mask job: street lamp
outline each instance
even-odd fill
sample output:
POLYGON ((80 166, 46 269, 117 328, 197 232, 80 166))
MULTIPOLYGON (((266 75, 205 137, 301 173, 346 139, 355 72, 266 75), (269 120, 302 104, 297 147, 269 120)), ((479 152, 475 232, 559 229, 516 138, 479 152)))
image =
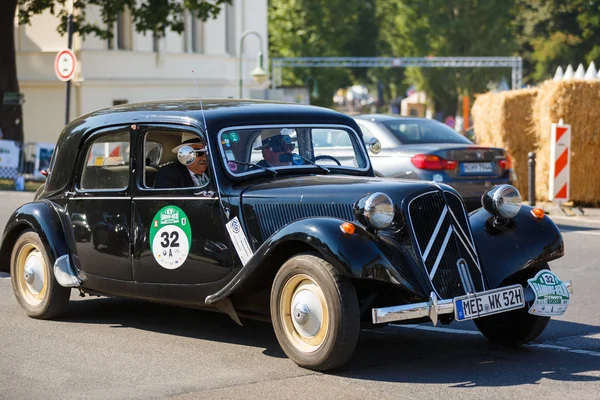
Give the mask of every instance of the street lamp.
MULTIPOLYGON (((245 37, 251 34, 257 36, 259 39, 260 45, 260 49, 264 48, 263 47, 263 43, 261 35, 255 31, 249 30, 242 33, 240 37, 238 58, 239 56, 239 67, 238 71, 239 77, 239 98, 242 98, 243 78, 242 70, 243 60, 243 44, 245 37)), ((257 56, 257 65, 255 69, 251 72, 251 75, 258 84, 262 84, 268 77, 268 73, 262 68, 263 62, 263 53, 258 51, 257 56)))

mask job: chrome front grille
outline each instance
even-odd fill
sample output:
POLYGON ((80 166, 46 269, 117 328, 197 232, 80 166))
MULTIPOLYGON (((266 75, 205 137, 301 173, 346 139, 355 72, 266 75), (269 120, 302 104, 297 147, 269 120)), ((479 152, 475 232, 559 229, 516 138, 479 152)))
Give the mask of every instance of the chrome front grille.
POLYGON ((274 233, 288 224, 297 220, 313 217, 331 217, 351 221, 355 220, 352 208, 352 204, 276 204, 256 204, 255 209, 261 232, 262 238, 264 241, 274 233))
POLYGON ((473 292, 484 290, 484 286, 479 262, 462 202, 455 194, 448 192, 444 194, 440 191, 432 191, 416 197, 409 203, 408 211, 413 233, 413 239, 424 268, 434 289, 439 297, 447 299, 473 292))

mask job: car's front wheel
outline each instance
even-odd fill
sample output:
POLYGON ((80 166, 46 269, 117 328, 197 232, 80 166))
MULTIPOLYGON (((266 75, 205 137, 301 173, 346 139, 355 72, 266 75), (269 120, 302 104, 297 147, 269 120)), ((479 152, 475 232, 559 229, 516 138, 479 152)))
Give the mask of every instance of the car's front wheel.
MULTIPOLYGON (((477 327, 482 334, 492 342, 506 346, 518 346, 529 342, 536 339, 544 330, 549 323, 550 317, 540 317, 529 313, 529 304, 526 303, 524 308, 474 320, 477 327)), ((540 269, 550 269, 546 262, 535 267, 530 268, 529 273, 523 275, 516 281, 511 283, 520 283, 525 289, 527 286, 527 279, 533 278, 540 269)))
POLYGON ((358 339, 360 327, 359 318, 359 308, 355 290, 350 280, 344 277, 330 264, 321 258, 311 254, 303 254, 294 257, 285 262, 275 277, 272 287, 270 306, 272 323, 279 342, 287 356, 301 367, 321 371, 333 369, 345 363, 353 353, 358 339))
POLYGON ((13 248, 11 259, 11 278, 13 290, 18 301, 25 310, 28 316, 41 319, 51 319, 59 316, 67 310, 70 294, 70 288, 60 286, 56 280, 52 271, 52 265, 45 249, 43 242, 35 232, 27 231, 18 238, 13 248))

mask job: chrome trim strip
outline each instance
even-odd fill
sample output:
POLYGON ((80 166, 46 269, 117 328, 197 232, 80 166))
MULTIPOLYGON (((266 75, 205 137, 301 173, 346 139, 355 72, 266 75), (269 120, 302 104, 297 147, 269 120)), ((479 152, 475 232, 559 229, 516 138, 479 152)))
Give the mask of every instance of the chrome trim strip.
POLYGON ((69 200, 131 200, 131 197, 119 196, 87 196, 85 197, 71 197, 67 199, 69 200))
POLYGON ((434 277, 440 262, 444 254, 449 240, 454 230, 452 226, 450 226, 447 232, 442 245, 439 252, 438 253, 436 260, 432 269, 429 275, 431 281, 434 277))
POLYGON ((457 233, 457 236, 467 251, 467 252, 474 262, 479 271, 481 272, 481 269, 478 261, 471 252, 469 248, 460 234, 457 233))
MULTIPOLYGON (((460 231, 467 239, 467 241, 471 250, 473 250, 474 253, 475 251, 475 250, 471 241, 468 240, 468 237, 464 231, 458 220, 452 210, 450 210, 450 213, 455 222, 458 226, 460 230, 460 231)), ((470 248, 466 249, 469 250, 469 249, 470 248)))
POLYGON ((194 197, 190 196, 174 197, 170 197, 148 196, 146 197, 133 197, 132 200, 210 200, 217 201, 219 197, 198 196, 194 197))
MULTIPOLYGON (((470 242, 473 243, 473 247, 474 245, 474 239, 472 235, 472 231, 470 225, 468 215, 467 215, 465 207, 463 207, 463 214, 467 223, 469 227, 469 235, 471 239, 470 242)), ((452 192, 446 191, 444 192, 454 196, 462 202, 462 199, 456 194, 452 192)), ((473 248, 476 255, 477 255, 477 252, 475 248, 473 248)))
POLYGON ((440 229, 447 214, 449 208, 450 207, 446 206, 439 219, 437 223, 431 238, 423 255, 423 261, 426 262, 429 253, 436 239, 440 229))
POLYGON ((461 280, 465 289, 465 293, 474 293, 475 291, 473 280, 471 275, 468 270, 468 266, 465 260, 461 258, 456 263, 461 280))

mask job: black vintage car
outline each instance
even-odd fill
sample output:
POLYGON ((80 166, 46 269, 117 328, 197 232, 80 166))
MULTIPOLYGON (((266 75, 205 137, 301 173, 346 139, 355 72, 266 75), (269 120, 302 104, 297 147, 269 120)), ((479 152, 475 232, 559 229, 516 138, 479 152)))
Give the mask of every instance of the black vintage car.
POLYGON ((60 135, 45 184, 33 201, 17 209, 6 226, 0 250, 0 269, 11 273, 15 296, 31 318, 54 318, 66 312, 72 287, 84 294, 122 296, 193 307, 219 309, 240 324, 243 318, 269 318, 283 350, 297 365, 323 371, 342 365, 352 355, 361 328, 379 327, 389 323, 449 322, 472 320, 486 337, 499 344, 518 345, 535 339, 545 328, 551 316, 564 314, 569 302, 572 284, 559 280, 549 269, 548 262, 563 255, 563 240, 555 224, 541 210, 522 205, 518 191, 510 185, 495 186, 482 197, 483 207, 467 215, 462 197, 451 187, 437 182, 375 178, 360 131, 354 119, 330 110, 309 106, 238 100, 188 100, 125 105, 95 112, 71 122, 60 135), (79 218, 88 223, 91 242, 73 230, 79 218), (328 138, 345 136, 337 150, 328 138))

